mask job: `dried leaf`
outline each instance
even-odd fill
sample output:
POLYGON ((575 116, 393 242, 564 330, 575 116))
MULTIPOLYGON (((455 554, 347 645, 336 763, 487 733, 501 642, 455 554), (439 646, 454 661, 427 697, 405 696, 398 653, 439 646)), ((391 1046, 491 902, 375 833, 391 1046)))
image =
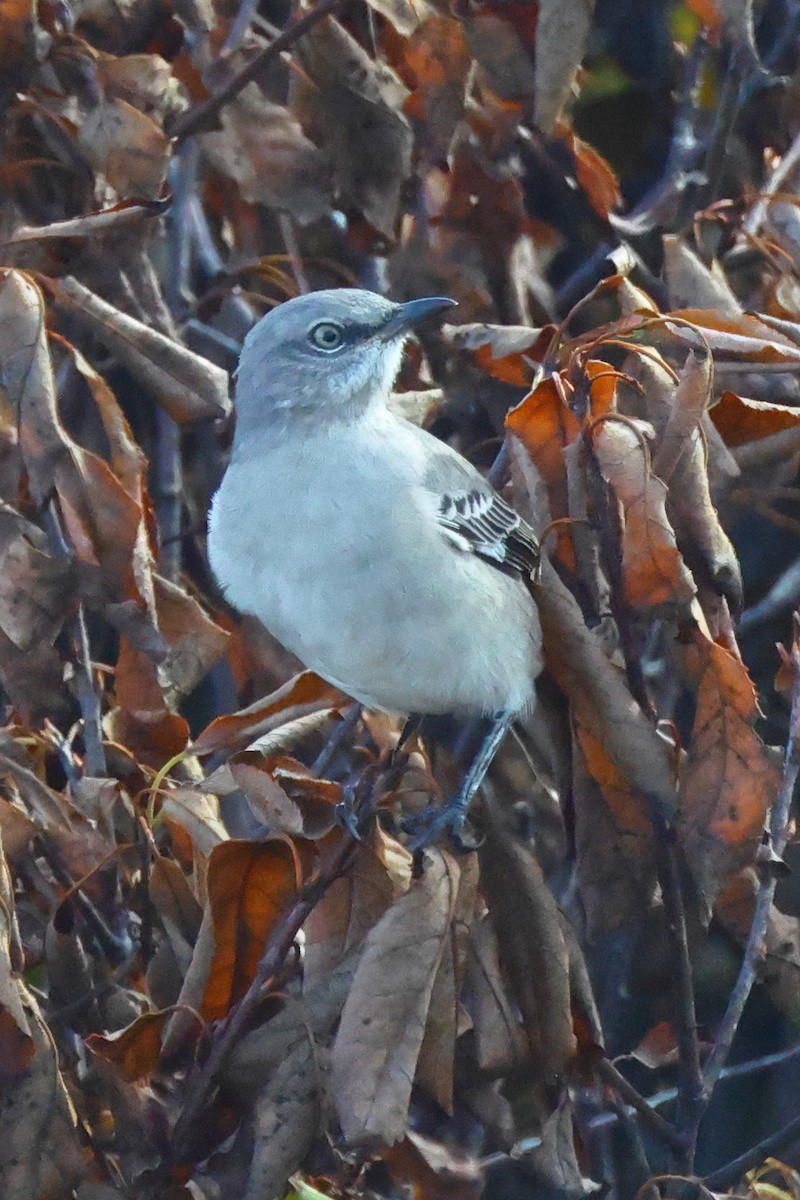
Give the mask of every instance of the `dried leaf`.
POLYGON ((665 278, 672 308, 677 309, 690 307, 714 310, 736 316, 741 314, 742 308, 717 265, 712 269, 707 268, 698 256, 676 235, 669 234, 663 236, 665 278))
POLYGON ((284 1055, 276 1066, 254 1106, 253 1153, 243 1200, 255 1200, 284 1193, 289 1176, 299 1168, 314 1142, 319 1129, 322 1107, 322 1091, 325 1081, 312 1047, 307 1038, 284 1055))
POLYGON ((778 786, 779 772, 754 729, 758 713, 755 690, 743 663, 728 651, 698 634, 686 654, 697 675, 697 709, 688 753, 681 775, 678 827, 684 851, 691 868, 710 906, 721 888, 744 867, 753 863, 763 833, 767 813, 778 786))
POLYGON ((129 1026, 113 1034, 105 1035, 94 1033, 85 1040, 91 1051, 119 1067, 125 1078, 132 1081, 150 1077, 160 1059, 162 1033, 171 1014, 167 1012, 143 1013, 129 1026))
POLYGON ((157 199, 163 186, 171 154, 171 141, 151 118, 121 99, 110 99, 102 102, 89 112, 79 129, 78 142, 96 170, 104 175, 107 181, 122 198, 157 199))
POLYGON ((213 922, 214 953, 200 1011, 207 1020, 221 1019, 242 996, 254 977, 272 926, 296 896, 298 888, 297 861, 286 843, 276 841, 263 843, 229 840, 218 844, 210 853, 207 878, 208 900, 213 922))
MULTIPOLYGON (((405 115, 414 120, 417 143, 433 164, 446 157, 459 121, 464 113, 466 86, 472 59, 466 44, 462 28, 458 21, 437 13, 430 16, 408 37, 405 45, 404 64, 413 77, 416 87, 404 105, 405 115)), ((399 0, 405 6, 406 0, 399 0)))
MULTIPOLYGON (((553 379, 545 377, 533 390, 506 418, 506 427, 524 448, 547 488, 551 519, 559 519, 570 515, 564 449, 578 437, 580 430, 579 422, 565 402, 553 379)), ((574 550, 569 533, 562 525, 557 528, 557 553, 560 561, 572 570, 576 568, 574 550)))
POLYGON ((369 932, 376 926, 392 903, 407 891, 410 884, 410 854, 401 846, 400 851, 406 855, 409 868, 408 879, 404 888, 400 889, 371 846, 362 842, 358 848, 352 866, 345 875, 335 881, 309 915, 304 927, 306 946, 304 969, 304 993, 311 992, 325 984, 339 961, 361 945, 369 932))
POLYGON ((637 792, 659 806, 666 818, 674 814, 677 802, 670 750, 641 710, 603 651, 601 640, 586 626, 577 602, 549 564, 543 561, 540 583, 533 588, 542 626, 546 665, 568 698, 581 724, 593 731, 619 772, 637 792))
MULTIPOLYGON (((716 361, 728 370, 750 368, 756 363, 764 370, 779 370, 796 369, 800 364, 800 350, 794 342, 755 316, 747 314, 737 315, 722 313, 714 309, 692 308, 677 309, 669 315, 694 326, 702 333, 716 361)), ((677 324, 675 328, 679 336, 683 332, 677 324)))
POLYGON ((511 981, 515 1000, 520 1010, 533 1066, 549 1083, 562 1079, 576 1051, 570 1008, 568 955, 556 902, 546 884, 540 867, 532 853, 505 833, 491 826, 479 851, 482 884, 503 962, 511 981))
POLYGON ((398 76, 389 67, 372 59, 353 37, 332 17, 317 25, 299 41, 296 52, 314 87, 297 90, 293 106, 307 132, 317 144, 324 147, 333 167, 340 208, 359 210, 374 229, 393 241, 400 210, 401 190, 411 171, 412 131, 400 108, 408 93, 398 76))
POLYGON ((58 303, 62 305, 87 329, 98 336, 117 358, 166 410, 173 419, 179 422, 203 418, 225 416, 230 410, 227 374, 211 362, 118 309, 86 288, 76 279, 68 277, 60 280, 50 280, 48 286, 58 303))
POLYGON ((733 447, 740 446, 752 441, 757 441, 785 430, 795 429, 800 426, 800 410, 782 405, 743 398, 730 391, 725 391, 710 413, 712 421, 728 446, 733 447))
POLYGON ((655 899, 656 883, 652 823, 644 796, 636 791, 616 767, 596 734, 576 716, 576 740, 574 766, 575 833, 577 882, 591 940, 642 918, 655 899))
POLYGON ((504 9, 498 10, 486 6, 481 9, 465 9, 459 14, 467 44, 492 92, 505 101, 517 101, 535 94, 536 78, 533 53, 536 13, 533 9, 527 11, 521 5, 518 12, 504 9), (513 19, 519 14, 520 20, 513 19))
POLYGON ((216 718, 195 740, 193 748, 196 753, 206 753, 224 749, 231 751, 244 748, 268 732, 305 714, 332 709, 346 701, 343 693, 310 671, 305 671, 293 678, 271 695, 238 712, 216 718))
POLYGON ((255 83, 251 83, 222 109, 222 131, 203 134, 199 141, 213 166, 238 182, 243 198, 250 202, 289 212, 301 223, 314 222, 329 212, 333 204, 332 173, 327 157, 303 133, 299 123, 285 108, 267 100, 255 83))
POLYGON ((460 873, 454 860, 438 851, 430 851, 425 871, 391 907, 367 935, 362 956, 345 1005, 332 1054, 332 1091, 344 1135, 349 1144, 369 1145, 393 1143, 405 1133, 411 1088, 433 987, 452 917, 460 873))
POLYGON ((570 94, 575 77, 586 50, 594 7, 594 0, 540 0, 536 32, 535 107, 536 122, 546 135, 552 132, 570 94))
POLYGON ((474 921, 470 930, 467 970, 467 991, 470 1011, 474 1024, 477 1062, 480 1068, 490 1074, 501 1074, 524 1062, 527 1052, 526 1038, 506 992, 500 965, 497 938, 487 916, 474 921))
POLYGON ((651 430, 642 423, 610 419, 594 425, 592 432, 593 447, 602 474, 611 485, 623 509, 622 552, 625 598, 633 607, 646 609, 688 605, 695 596, 694 582, 681 557, 666 511, 667 487, 651 471, 646 439, 651 430))
POLYGON ((452 922, 432 988, 425 1030, 417 1064, 416 1078, 418 1085, 427 1091, 445 1112, 453 1113, 454 1069, 458 1029, 459 1001, 465 972, 469 930, 476 906, 479 875, 477 859, 474 855, 462 860, 452 922))

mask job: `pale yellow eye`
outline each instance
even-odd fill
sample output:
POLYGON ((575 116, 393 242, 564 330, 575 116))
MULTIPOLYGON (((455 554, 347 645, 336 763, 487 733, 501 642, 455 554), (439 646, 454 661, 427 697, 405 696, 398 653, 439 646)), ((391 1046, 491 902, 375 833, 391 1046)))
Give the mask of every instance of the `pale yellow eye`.
POLYGON ((344 344, 344 330, 339 324, 331 321, 323 321, 314 325, 309 332, 309 339, 314 347, 325 352, 332 352, 339 349, 344 344))

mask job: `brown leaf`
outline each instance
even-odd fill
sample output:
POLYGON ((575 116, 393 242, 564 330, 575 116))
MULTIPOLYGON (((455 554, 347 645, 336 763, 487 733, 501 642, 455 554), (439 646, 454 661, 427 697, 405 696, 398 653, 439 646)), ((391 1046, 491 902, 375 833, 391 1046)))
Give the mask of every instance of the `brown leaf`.
POLYGON ((758 713, 755 689, 742 662, 720 646, 698 634, 686 652, 687 660, 697 679, 697 708, 688 754, 681 773, 678 829, 688 863, 711 906, 718 892, 744 867, 753 863, 764 830, 767 812, 777 790, 780 773, 754 729, 758 713))
POLYGON ((378 923, 395 900, 407 891, 410 883, 410 855, 400 846, 401 853, 405 853, 409 868, 405 888, 399 886, 368 842, 362 842, 358 847, 353 863, 345 875, 335 881, 309 915, 304 927, 306 946, 304 969, 304 994, 322 986, 343 958, 361 945, 367 935, 378 923))
MULTIPOLYGON (((152 560, 142 504, 134 482, 143 469, 140 451, 133 451, 131 435, 112 395, 96 377, 93 381, 101 418, 111 449, 112 462, 119 467, 126 485, 115 476, 112 467, 97 455, 81 447, 63 429, 58 410, 53 372, 45 333, 43 297, 29 278, 21 272, 9 271, 0 275, 0 326, 3 330, 0 358, 5 364, 8 394, 18 411, 20 447, 34 498, 43 504, 54 491, 58 496, 65 531, 81 564, 82 589, 86 599, 100 606, 113 624, 123 609, 128 630, 157 654, 161 647, 160 635, 154 627, 149 574, 152 560)), ((85 365, 78 354, 73 358, 79 370, 85 365)))
POLYGON ((167 644, 167 655, 158 666, 158 674, 164 690, 164 699, 167 707, 174 707, 189 694, 226 650, 231 636, 210 618, 196 599, 177 584, 155 573, 154 580, 156 609, 159 629, 167 644))
POLYGON ((485 6, 480 9, 464 9, 459 14, 467 44, 492 92, 505 101, 517 101, 534 94, 536 85, 533 51, 536 11, 520 5, 516 11, 503 9, 499 11, 485 6))
POLYGON ((577 881, 590 940, 641 918, 655 899, 656 883, 652 825, 645 798, 635 790, 614 764, 600 739, 576 714, 573 779, 577 881))
POLYGON ((153 120, 122 99, 110 99, 102 102, 89 112, 79 129, 78 143, 95 168, 122 198, 157 199, 163 186, 171 154, 171 141, 153 120))
POLYGON ((329 212, 333 204, 332 169, 324 153, 305 136, 298 121, 284 107, 267 100, 255 83, 251 83, 222 109, 222 131, 203 134, 200 139, 204 152, 215 167, 238 182, 244 200, 289 212, 303 224, 317 220, 329 212))
POLYGON ((608 660, 596 634, 587 628, 578 604, 546 559, 542 564, 541 581, 533 588, 541 621, 546 665, 568 698, 580 723, 593 731, 619 772, 637 792, 657 804, 667 819, 674 814, 677 802, 670 751, 631 695, 618 672, 608 660))
MULTIPOLYGON (((716 361, 730 370, 739 367, 750 369, 756 362, 765 370, 783 370, 800 366, 800 350, 794 342, 755 316, 747 314, 737 315, 722 313, 714 309, 686 308, 677 310, 669 315, 695 326, 702 333, 716 361)), ((680 325, 675 325, 676 333, 683 335, 680 325)))
POLYGON ((47 552, 47 538, 40 530, 9 507, 0 503, 0 627, 21 651, 31 649, 41 642, 52 643, 77 604, 76 588, 77 576, 75 561, 70 558, 53 558, 47 552))
POLYGON ((111 846, 98 826, 87 818, 65 795, 57 793, 38 778, 34 772, 5 754, 0 754, 0 775, 13 783, 28 814, 38 827, 73 878, 78 879, 87 875, 108 856, 111 846))
POLYGON ((576 1045, 571 1019, 568 953, 555 900, 546 885, 541 868, 532 853, 506 833, 491 826, 479 851, 482 884, 503 964, 510 978, 515 1000, 520 1010, 533 1066, 550 1083, 562 1078, 575 1053, 576 1045))
POLYGON ((85 1041, 92 1052, 101 1056, 118 1067, 125 1078, 132 1081, 148 1078, 157 1066, 161 1052, 161 1039, 164 1028, 171 1014, 167 1012, 143 1013, 130 1025, 115 1033, 107 1035, 93 1033, 85 1041))
POLYGON ((573 82, 586 50, 595 0, 540 0, 536 31, 535 116, 537 124, 546 135, 552 132, 572 89, 573 82))
POLYGON ((727 445, 733 447, 768 437, 784 430, 795 429, 800 426, 800 410, 782 405, 743 398, 730 391, 725 391, 710 413, 711 419, 727 445))
POLYGON ((62 1080, 54 1041, 41 1016, 35 1000, 19 976, 21 965, 10 881, 0 843, 0 1047, 0 1176, 5 1200, 28 1200, 32 1197, 62 1197, 85 1175, 85 1165, 78 1139, 76 1117, 62 1080))
POLYGON ((161 813, 178 825, 186 832, 191 840, 194 853, 207 858, 218 845, 228 840, 228 834, 220 817, 218 800, 214 795, 204 791, 200 787, 194 789, 188 788, 174 788, 165 793, 162 800, 161 813))
POLYGON ((666 514, 667 487, 651 472, 646 438, 651 429, 642 423, 610 419, 594 425, 592 432, 593 447, 602 474, 611 485, 623 510, 622 551, 625 597, 633 607, 649 609, 664 606, 686 606, 695 596, 694 582, 678 551, 675 536, 666 514))
POLYGON ((432 14, 412 33, 405 43, 403 61, 406 71, 413 76, 415 88, 403 107, 407 117, 414 118, 418 146, 433 164, 446 157, 458 123, 464 112, 466 82, 472 60, 460 24, 446 15, 432 14))
POLYGON ((152 117, 160 124, 167 114, 184 111, 188 102, 181 93, 180 85, 173 73, 171 64, 157 54, 129 54, 119 57, 101 52, 96 60, 98 76, 102 82, 106 96, 122 100, 152 117))
POLYGON ((206 753, 226 749, 230 751, 244 748, 268 732, 303 715, 325 709, 332 709, 346 701, 343 693, 310 671, 304 671, 289 681, 271 695, 238 712, 216 718, 201 733, 193 743, 195 753, 206 753))
POLYGON ((344 1008, 332 1055, 332 1088, 334 1101, 345 1138, 350 1144, 379 1145, 396 1142, 405 1133, 410 1095, 433 986, 452 918, 460 872, 454 860, 438 851, 429 851, 423 875, 391 906, 366 937, 364 950, 344 1008))
MULTIPOLYGON (((31 1040, 25 1053, 16 1055, 13 1065, 13 1077, 3 1079, 0 1089, 0 1178, 3 1182, 3 1200, 29 1200, 33 1197, 57 1200, 70 1193, 88 1171, 79 1140, 76 1115, 65 1088, 52 1035, 40 1015, 34 999, 20 981, 15 981, 25 1013, 31 1040)), ((6 1010, 0 1010, 0 1035, 5 1049, 9 1046, 6 1010)), ((8 1066, 4 1056, 3 1069, 8 1066)))
POLYGON ((230 410, 227 374, 214 364, 161 333, 116 308, 71 277, 50 281, 47 286, 55 298, 84 328, 98 337, 177 422, 203 418, 225 416, 230 410))
POLYGON ((254 813, 270 832, 289 836, 302 834, 304 825, 302 811, 286 793, 263 763, 258 763, 258 756, 253 755, 254 763, 240 761, 230 763, 229 768, 235 782, 244 793, 254 813))
POLYGON ((664 427, 659 434, 658 445, 653 458, 653 471, 665 484, 669 484, 671 478, 690 442, 699 429, 702 418, 709 404, 713 380, 711 356, 690 351, 682 368, 672 402, 671 411, 664 427))
POLYGON ((332 163, 340 208, 359 210, 373 228, 390 240, 394 240, 400 210, 401 190, 411 171, 412 131, 400 108, 408 93, 398 76, 387 65, 375 61, 337 21, 332 18, 318 24, 298 42, 296 53, 313 86, 297 86, 293 106, 307 132, 325 151, 332 163))
POLYGON ((157 855, 152 865, 148 885, 148 893, 172 946, 177 963, 186 971, 191 957, 191 950, 198 936, 202 918, 202 908, 191 889, 185 875, 178 863, 161 855, 157 855))
POLYGON ((207 1020, 221 1019, 242 996, 254 977, 272 926, 296 896, 300 881, 297 877, 298 862, 285 842, 251 842, 231 840, 216 845, 209 858, 207 884, 209 905, 213 923, 214 953, 200 1011, 207 1020))
POLYGON ((742 309, 717 263, 710 270, 695 253, 677 235, 669 234, 663 236, 664 260, 664 270, 671 306, 675 309, 686 307, 709 309, 737 316, 741 314, 742 309))
POLYGON ((538 329, 522 326, 505 326, 476 323, 461 325, 445 325, 441 332, 447 342, 457 348, 472 351, 476 363, 489 375, 503 382, 522 387, 529 388, 533 374, 533 363, 539 361, 550 342, 555 331, 553 325, 538 329))
POLYGON ((458 1030, 459 1002, 465 972, 469 933, 476 905, 479 876, 477 857, 472 855, 461 861, 458 888, 452 922, 432 988, 425 1030, 417 1064, 416 1080, 437 1102, 446 1113, 453 1113, 454 1068, 458 1030))
MULTIPOLYGON (((701 358, 690 352, 676 388, 671 373, 662 361, 641 355, 632 356, 625 364, 625 371, 640 381, 644 389, 645 414, 659 432, 653 467, 656 475, 669 485, 666 501, 666 513, 675 533, 679 550, 698 584, 705 584, 708 590, 727 597, 736 613, 741 607, 742 585, 738 560, 712 502, 707 456, 706 437, 709 419, 705 411, 711 384, 711 366, 707 355, 701 358)), ((702 603, 707 589, 698 587, 702 603)))
POLYGON ((474 1022, 476 1055, 479 1067, 492 1075, 503 1075, 524 1062, 528 1051, 525 1036, 506 992, 501 972, 496 935, 489 919, 485 916, 474 920, 470 929, 469 954, 467 969, 467 992, 470 1013, 474 1022))
POLYGON ((322 1110, 321 1091, 325 1080, 307 1035, 300 1043, 283 1055, 254 1104, 253 1152, 247 1180, 247 1193, 251 1196, 275 1196, 285 1193, 288 1177, 300 1167, 319 1132, 322 1110))
MULTIPOLYGON (((579 422, 565 402, 559 389, 551 378, 544 378, 533 390, 506 418, 506 427, 524 448, 545 485, 549 501, 551 520, 568 516, 569 506, 564 449, 578 437, 580 430, 579 422)), ((575 570, 575 554, 569 532, 560 525, 557 529, 557 553, 560 560, 571 570, 575 570)))
POLYGON ((118 707, 110 711, 104 719, 103 728, 110 739, 125 746, 136 756, 137 760, 158 771, 166 762, 185 751, 189 740, 189 727, 185 718, 164 708, 156 709, 128 710, 118 707))

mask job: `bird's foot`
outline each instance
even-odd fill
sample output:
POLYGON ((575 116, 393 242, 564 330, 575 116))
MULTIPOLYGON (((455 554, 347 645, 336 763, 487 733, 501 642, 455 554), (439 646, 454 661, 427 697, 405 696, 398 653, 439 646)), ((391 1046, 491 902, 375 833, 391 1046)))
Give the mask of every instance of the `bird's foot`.
POLYGON ((402 822, 403 831, 410 835, 407 848, 415 855, 434 844, 442 835, 447 834, 452 845, 457 852, 464 853, 475 851, 480 845, 482 839, 477 837, 468 822, 466 809, 458 796, 455 801, 443 806, 430 806, 415 816, 407 818, 402 822))

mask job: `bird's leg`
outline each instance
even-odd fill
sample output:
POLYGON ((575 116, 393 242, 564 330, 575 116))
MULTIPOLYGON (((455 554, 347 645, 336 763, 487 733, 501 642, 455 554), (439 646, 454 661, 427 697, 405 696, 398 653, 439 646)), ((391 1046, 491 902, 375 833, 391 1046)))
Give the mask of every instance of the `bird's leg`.
POLYGON ((515 714, 503 710, 495 716, 456 794, 442 807, 431 807, 404 824, 404 829, 412 835, 407 847, 413 852, 421 850, 430 845, 444 832, 448 833, 457 848, 466 850, 476 848, 462 837, 470 804, 481 785, 497 751, 513 721, 515 714))
MULTIPOLYGON (((407 744, 418 733, 423 721, 423 716, 419 714, 411 714, 404 723, 398 741, 389 754, 386 764, 388 771, 387 781, 391 786, 394 780, 400 776, 405 767, 404 749, 407 744)), ((337 806, 337 817, 351 835, 360 840, 362 819, 359 809, 358 793, 361 782, 361 775, 357 780, 351 781, 343 788, 342 800, 337 806)), ((361 715, 361 705, 356 707, 356 717, 361 715)))

